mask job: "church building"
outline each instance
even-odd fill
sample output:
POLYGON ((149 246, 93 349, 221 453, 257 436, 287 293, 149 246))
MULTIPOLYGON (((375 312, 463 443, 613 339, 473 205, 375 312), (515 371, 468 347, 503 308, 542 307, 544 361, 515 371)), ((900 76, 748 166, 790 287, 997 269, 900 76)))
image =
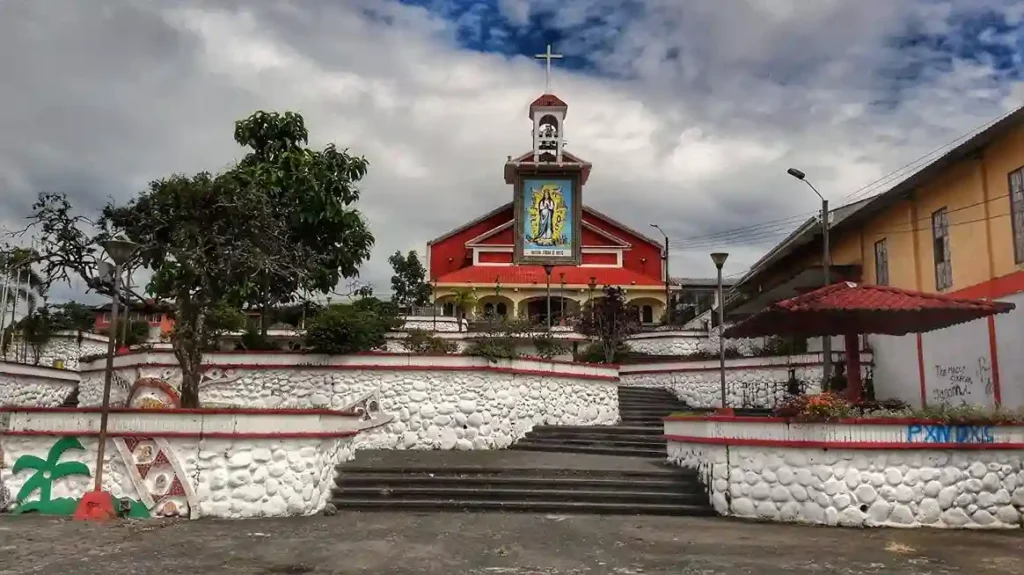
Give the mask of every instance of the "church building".
MULTIPOLYGON (((638 308, 642 322, 649 324, 661 321, 666 305, 666 274, 663 244, 582 203, 583 191, 593 165, 565 150, 564 120, 569 106, 550 91, 550 83, 547 91, 530 105, 529 116, 533 123, 533 149, 518 156, 510 156, 504 167, 505 182, 514 188, 513 200, 428 242, 427 249, 429 275, 437 305, 451 316, 457 291, 467 289, 474 291, 478 305, 475 313, 547 321, 548 293, 553 324, 574 312, 608 285, 624 288, 627 300, 638 308)), ((547 54, 549 73, 551 53, 547 54)))

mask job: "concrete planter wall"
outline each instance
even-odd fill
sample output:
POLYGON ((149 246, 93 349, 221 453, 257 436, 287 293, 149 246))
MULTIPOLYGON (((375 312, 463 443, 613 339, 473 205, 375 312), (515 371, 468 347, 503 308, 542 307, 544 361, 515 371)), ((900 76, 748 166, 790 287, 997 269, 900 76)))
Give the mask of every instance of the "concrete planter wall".
POLYGON ((706 417, 667 418, 664 424, 670 462, 699 470, 715 509, 721 514, 785 522, 864 527, 884 526, 956 528, 1019 528, 1024 517, 1024 425, 951 425, 938 422, 914 420, 858 420, 835 423, 791 423, 778 418, 706 417))
MULTIPOLYGON (((121 409, 111 413, 104 462, 103 489, 119 499, 130 499, 134 516, 222 517, 227 518, 311 515, 323 509, 330 495, 336 465, 353 457, 352 441, 357 432, 358 414, 307 410, 222 411, 218 410, 155 410, 121 409)), ((5 429, 0 429, 0 449, 7 464, 0 467, 0 488, 8 493, 4 507, 57 515, 70 515, 82 495, 93 488, 96 465, 100 412, 91 409, 15 408, 1 412, 5 429), (19 505, 14 503, 19 494, 26 496, 19 505)))
MULTIPOLYGON (((364 412, 358 447, 418 449, 485 449, 506 447, 537 425, 610 425, 618 422, 617 367, 532 360, 490 361, 483 358, 463 356, 425 356, 383 353, 342 356, 271 352, 263 353, 218 353, 205 355, 207 369, 199 391, 204 407, 268 408, 326 408, 364 412)), ((182 376, 172 353, 150 352, 116 357, 116 382, 111 397, 115 405, 127 405, 146 393, 153 395, 154 401, 175 403, 182 376)), ((103 376, 102 361, 83 366, 80 397, 82 407, 101 404, 103 376)))
MULTIPOLYGON (((772 408, 788 395, 791 376, 806 385, 799 390, 810 394, 821 392, 822 354, 805 354, 781 357, 759 357, 726 359, 726 381, 728 407, 772 408)), ((657 362, 624 365, 619 368, 622 385, 667 389, 693 408, 721 407, 720 363, 718 359, 703 361, 657 362)), ((862 376, 868 375, 872 358, 871 353, 861 353, 862 376)))

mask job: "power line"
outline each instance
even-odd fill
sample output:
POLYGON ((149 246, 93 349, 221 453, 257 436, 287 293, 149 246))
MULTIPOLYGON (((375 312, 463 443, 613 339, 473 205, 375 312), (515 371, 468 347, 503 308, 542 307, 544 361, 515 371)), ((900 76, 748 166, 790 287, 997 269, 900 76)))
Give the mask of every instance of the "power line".
POLYGON ((875 185, 884 180, 891 181, 891 176, 895 175, 909 168, 921 163, 925 160, 938 153, 947 151, 959 142, 975 135, 1024 108, 1023 105, 976 127, 911 162, 868 184, 848 195, 844 199, 844 201, 855 201, 859 198, 865 197, 874 189, 878 189, 875 185))
MULTIPOLYGON (((784 229, 788 230, 787 225, 810 217, 818 212, 803 212, 782 218, 708 234, 704 234, 686 237, 670 241, 670 247, 682 248, 687 249, 692 247, 689 242, 700 240, 725 239, 734 240, 754 232, 766 232, 755 237, 773 237, 777 235, 784 229)), ((951 146, 984 130, 1024 108, 1021 106, 1017 108, 975 128, 905 165, 855 190, 846 196, 843 201, 847 205, 866 198, 871 192, 877 190, 884 184, 894 181, 905 171, 909 168, 914 168, 924 162, 937 153, 947 149, 951 146)))
MULTIPOLYGON (((725 246, 742 245, 758 245, 755 241, 760 238, 768 237, 769 234, 755 234, 730 240, 726 240, 702 242, 696 242, 688 244, 686 248, 677 248, 677 251, 685 251, 725 246)), ((979 207, 989 203, 1008 198, 1010 194, 1005 194, 977 202, 946 210, 947 215, 979 207)), ((919 222, 923 222, 931 219, 931 215, 915 219, 910 225, 915 225, 919 222)), ((918 229, 914 228, 907 230, 902 230, 907 232, 914 231, 922 231, 930 229, 930 227, 918 229)), ((1009 212, 1005 214, 990 215, 988 219, 1007 216, 1009 212)), ((894 230, 887 233, 900 233, 900 230, 894 230)), ((972 220, 964 223, 974 223, 980 220, 972 220)))

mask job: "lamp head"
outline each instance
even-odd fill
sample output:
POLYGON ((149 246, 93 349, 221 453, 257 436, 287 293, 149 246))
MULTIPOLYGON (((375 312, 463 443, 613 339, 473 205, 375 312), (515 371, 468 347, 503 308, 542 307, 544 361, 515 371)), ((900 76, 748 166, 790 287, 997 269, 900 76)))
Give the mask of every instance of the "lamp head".
POLYGON ((102 242, 101 246, 113 262, 117 265, 122 265, 129 259, 138 247, 138 245, 123 236, 117 236, 106 241, 102 242))
POLYGON ((721 270, 729 255, 728 253, 717 252, 711 254, 711 258, 713 261, 717 269, 721 270))
POLYGON ((789 168, 787 171, 788 174, 800 180, 804 180, 806 176, 805 173, 795 168, 789 168))
POLYGON ((591 290, 595 289, 597 286, 597 280, 595 276, 590 276, 590 280, 588 285, 591 290))

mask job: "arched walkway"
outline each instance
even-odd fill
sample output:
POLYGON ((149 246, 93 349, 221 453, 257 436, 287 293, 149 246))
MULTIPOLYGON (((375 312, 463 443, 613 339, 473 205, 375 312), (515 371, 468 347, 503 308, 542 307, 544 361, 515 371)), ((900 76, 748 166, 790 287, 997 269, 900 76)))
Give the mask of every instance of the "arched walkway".
MULTIPOLYGON (((522 318, 527 319, 533 323, 542 325, 547 323, 547 295, 524 299, 519 304, 518 314, 522 318)), ((580 303, 573 299, 552 294, 551 299, 551 305, 552 325, 558 325, 565 318, 577 312, 580 308, 580 303)))
POLYGON ((643 296, 628 300, 628 304, 637 308, 638 318, 642 324, 649 325, 661 322, 664 311, 664 304, 660 300, 647 296, 643 296))

